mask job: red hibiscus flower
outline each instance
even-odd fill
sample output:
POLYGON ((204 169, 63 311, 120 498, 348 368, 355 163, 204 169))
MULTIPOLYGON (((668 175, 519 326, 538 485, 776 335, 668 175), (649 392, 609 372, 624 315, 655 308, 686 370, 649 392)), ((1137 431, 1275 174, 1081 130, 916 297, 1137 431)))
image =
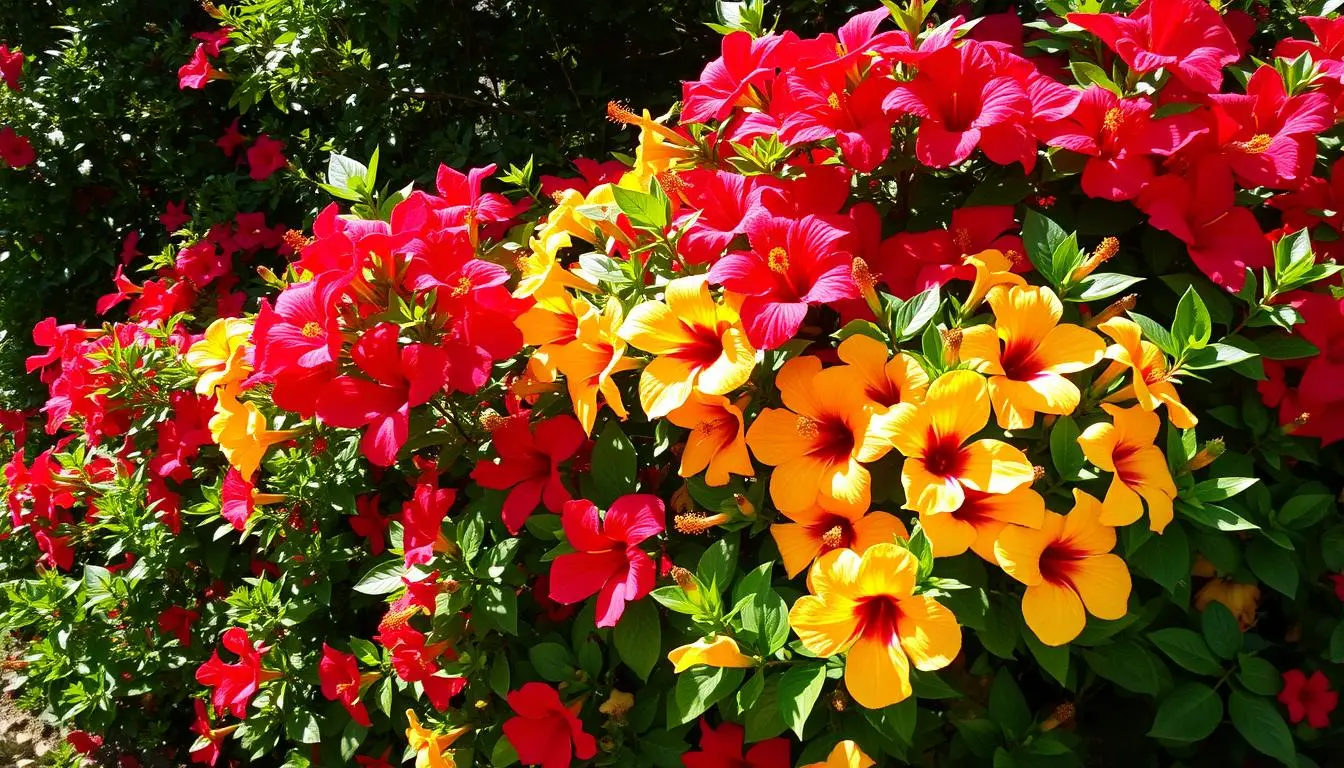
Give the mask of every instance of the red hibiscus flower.
POLYGON ((455 498, 455 490, 438 488, 431 483, 419 483, 413 498, 405 503, 402 513, 404 558, 406 567, 429 562, 434 558, 435 547, 442 537, 441 524, 455 498))
POLYGON ((682 762, 685 768, 790 768, 790 744, 787 738, 772 738, 758 742, 743 754, 744 742, 744 727, 731 723, 724 723, 715 731, 702 717, 700 721, 701 732, 699 751, 683 753, 682 762))
POLYGON ((539 503, 544 503, 548 510, 559 514, 563 504, 572 498, 562 481, 559 465, 573 456, 586 438, 582 426, 572 416, 562 415, 538 423, 534 433, 525 417, 512 417, 492 432, 492 440, 499 462, 479 462, 472 471, 472 478, 482 487, 499 490, 511 489, 501 509, 502 518, 510 533, 517 534, 539 503))
POLYGON ((233 731, 237 729, 237 724, 218 729, 213 728, 206 705, 203 701, 196 698, 193 702, 195 713, 195 720, 190 730, 199 736, 190 750, 191 762, 213 766, 219 760, 224 742, 233 731))
POLYGON ((70 744, 75 751, 81 755, 88 757, 92 757, 103 745, 103 737, 82 731, 77 730, 69 733, 66 738, 66 742, 70 744))
POLYGON ((656 578, 654 560, 638 546, 664 530, 665 509, 662 501, 654 495, 636 494, 623 496, 614 501, 604 516, 592 502, 582 499, 566 502, 562 512, 562 526, 568 541, 577 552, 559 555, 553 562, 550 573, 550 597, 560 603, 573 604, 597 594, 596 625, 600 627, 615 627, 623 613, 626 601, 642 599, 652 590, 656 578))
POLYGON ((353 531, 368 541, 370 553, 374 556, 382 554, 385 549, 386 533, 390 522, 389 518, 382 515, 379 510, 379 498, 377 494, 360 496, 356 500, 356 506, 357 514, 349 518, 349 522, 353 531))
POLYGON ((1138 207, 1149 215, 1149 223, 1154 227, 1171 233, 1185 242, 1192 261, 1214 282, 1233 292, 1240 290, 1245 280, 1245 270, 1272 266, 1272 249, 1251 210, 1235 204, 1235 188, 1230 167, 1220 158, 1209 155, 1184 175, 1170 174, 1156 178, 1146 186, 1137 201, 1138 207))
POLYGON ((284 142, 273 139, 263 134, 259 136, 246 153, 250 171, 250 178, 258 182, 264 181, 277 171, 285 167, 289 163, 283 154, 284 142))
POLYGON ((196 680, 201 685, 214 688, 212 702, 217 712, 229 712, 239 719, 246 718, 246 709, 252 697, 263 683, 280 678, 280 674, 262 667, 261 655, 268 649, 264 646, 255 646, 244 628, 234 627, 224 632, 221 643, 226 649, 238 656, 239 661, 232 664, 223 663, 216 649, 212 654, 212 658, 197 669, 196 680))
POLYGON ((891 129, 894 119, 888 116, 883 106, 884 100, 895 86, 894 81, 881 77, 868 77, 851 91, 847 90, 845 73, 838 72, 825 78, 806 78, 796 75, 786 76, 776 85, 774 111, 783 117, 781 139, 790 146, 834 138, 847 164, 859 172, 871 172, 886 159, 891 147, 891 129))
POLYGON ((1218 143, 1239 184, 1247 189, 1261 186, 1282 189, 1296 188, 1309 175, 1316 156, 1316 136, 1332 127, 1334 120, 1334 108, 1323 93, 1308 93, 1289 97, 1281 75, 1272 67, 1267 65, 1259 68, 1249 79, 1245 94, 1212 94, 1218 143))
POLYGON ((410 344, 403 347, 398 342, 399 326, 389 323, 381 323, 363 334, 352 348, 352 358, 368 379, 343 374, 331 380, 318 396, 317 415, 330 425, 345 428, 365 428, 361 446, 362 453, 376 466, 391 466, 408 437, 410 409, 428 402, 444 385, 447 360, 443 351, 428 344, 410 344))
POLYGON ((872 265, 894 295, 905 299, 933 285, 943 285, 952 279, 974 280, 974 269, 965 263, 965 257, 990 249, 1001 251, 1011 260, 1025 264, 1025 248, 1019 235, 1013 206, 973 206, 954 210, 951 214, 949 228, 911 233, 899 233, 881 244, 878 257, 872 265))
POLYGON ((182 228, 192 220, 192 216, 185 211, 186 201, 176 202, 170 201, 165 204, 165 211, 158 217, 167 232, 172 233, 182 228))
POLYGON ((592 759, 596 753, 596 740, 585 731, 575 712, 564 705, 555 689, 543 683, 531 682, 507 695, 508 704, 518 714, 503 723, 503 731, 524 765, 538 765, 544 768, 568 768, 576 756, 580 760, 592 759))
POLYGON ((290 285, 276 299, 274 306, 263 300, 254 326, 253 339, 255 346, 254 378, 275 381, 273 398, 280 407, 308 416, 312 414, 316 398, 341 350, 342 338, 335 303, 346 285, 340 280, 320 278, 290 285))
POLYGON ((215 143, 227 157, 233 157, 235 152, 243 145, 247 142, 247 138, 239 131, 239 118, 235 118, 230 125, 226 128, 224 133, 215 143))
POLYGON ((600 162, 587 158, 577 158, 571 162, 580 174, 580 178, 571 178, 548 175, 541 175, 539 182, 542 196, 554 199, 557 194, 572 189, 585 196, 595 187, 605 183, 615 183, 630 169, 622 163, 614 160, 600 162))
POLYGON ((710 280, 746 297, 740 311, 749 340, 756 349, 773 349, 793 337, 801 326, 810 306, 859 296, 851 275, 850 255, 836 247, 847 233, 814 216, 795 219, 762 214, 754 216, 745 224, 751 251, 730 253, 710 269, 710 280))
POLYGON ((1305 719, 1310 727, 1318 729, 1328 728, 1329 724, 1329 715, 1336 708, 1338 701, 1338 692, 1331 690, 1328 678, 1318 669, 1309 678, 1300 670, 1290 670, 1283 673, 1283 688, 1278 695, 1278 699, 1287 709, 1291 723, 1296 724, 1305 719))
POLYGON ((208 82, 226 76, 222 72, 213 67, 208 57, 205 44, 200 44, 195 50, 190 60, 178 70, 179 90, 196 89, 203 89, 208 82))
POLYGON ((257 506, 282 502, 286 497, 280 494, 257 493, 254 485, 231 466, 222 483, 220 495, 221 507, 221 514, 236 530, 243 531, 257 506))
POLYGON ((1165 68, 1190 89, 1200 93, 1218 92, 1222 82, 1222 68, 1240 59, 1235 39, 1224 23, 1221 15, 1204 0, 1145 0, 1130 15, 1072 13, 1067 15, 1068 21, 1092 32, 1121 57, 1133 70, 1143 73, 1165 68))
POLYGON ((684 210, 673 223, 677 227, 683 226, 694 217, 694 221, 677 243, 678 250, 690 263, 712 263, 720 257, 734 237, 745 232, 744 223, 751 211, 759 206, 763 187, 742 175, 717 170, 695 169, 679 173, 679 178, 683 183, 683 194, 690 210, 684 210))
POLYGON ((439 711, 447 711, 451 699, 465 689, 466 679, 461 677, 451 677, 440 673, 440 668, 435 660, 441 655, 453 660, 457 657, 445 641, 428 646, 424 634, 403 623, 397 626, 382 628, 375 639, 391 653, 393 670, 399 678, 408 683, 420 683, 432 706, 439 711))
POLYGON ((202 48, 207 56, 213 58, 219 56, 223 47, 229 43, 229 37, 233 29, 226 26, 212 32, 206 31, 193 33, 192 39, 202 41, 202 48))
POLYGON ((755 39, 748 32, 736 31, 722 38, 722 56, 710 62, 705 66, 698 81, 683 82, 683 105, 680 119, 683 124, 723 119, 739 104, 760 105, 760 88, 766 87, 776 74, 775 52, 782 44, 795 41, 797 37, 790 32, 780 35, 769 34, 755 39))
POLYGON ((192 636, 191 631, 192 625, 200 616, 199 612, 174 605, 162 611, 157 620, 158 627, 161 632, 175 636, 184 649, 191 646, 192 636))
POLYGON ((19 81, 24 63, 24 54, 20 51, 12 51, 6 44, 0 44, 0 77, 10 90, 17 91, 21 89, 19 81))
MULTIPOLYGON (((319 663, 319 679, 323 696, 332 701, 340 701, 355 722, 364 727, 372 727, 368 711, 360 697, 362 688, 366 681, 360 674, 358 662, 353 654, 339 652, 324 643, 322 657, 319 663)), ((376 679, 377 674, 373 673, 369 680, 376 679)))
POLYGON ((1026 92, 1018 80, 1001 71, 986 44, 969 41, 958 48, 946 48, 931 55, 922 62, 914 80, 896 87, 885 99, 883 107, 901 114, 912 114, 921 118, 915 152, 920 162, 931 167, 944 168, 964 162, 978 146, 993 162, 1004 165, 1020 161, 1028 172, 1035 166, 1036 145, 1024 127, 1030 107, 1026 92))
POLYGON ((6 126, 0 129, 0 159, 9 167, 15 169, 21 169, 35 162, 36 154, 30 142, 26 137, 18 135, 12 128, 6 126))
POLYGON ((33 534, 41 554, 37 562, 42 565, 60 570, 68 571, 73 567, 74 557, 74 552, 70 545, 71 537, 54 535, 49 528, 34 526, 33 534))

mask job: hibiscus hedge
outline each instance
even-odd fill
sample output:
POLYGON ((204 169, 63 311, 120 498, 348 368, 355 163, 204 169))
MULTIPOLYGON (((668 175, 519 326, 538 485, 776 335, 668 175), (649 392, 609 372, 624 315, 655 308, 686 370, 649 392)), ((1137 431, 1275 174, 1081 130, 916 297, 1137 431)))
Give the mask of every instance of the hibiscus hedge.
MULTIPOLYGON (((139 282, 124 264, 99 308, 128 318, 95 326, 42 320, 28 364, 50 391, 39 418, 8 414, 0 623, 20 643, 8 661, 26 702, 76 728, 60 759, 304 766, 605 765, 865 768, 874 765, 1334 764, 1344 744, 1333 718, 1344 653, 1343 389, 1336 383, 1344 318, 1335 195, 1344 91, 1344 24, 1331 1, 1302 8, 1182 0, 1038 2, 1004 14, 916 1, 866 10, 813 37, 773 30, 760 3, 721 4, 722 49, 663 116, 612 101, 605 114, 635 146, 614 159, 574 159, 575 174, 542 175, 534 162, 438 169, 430 185, 389 183, 381 150, 329 156, 320 189, 336 198, 303 232, 235 216, 210 227, 182 219, 139 282)), ((180 84, 244 101, 272 91, 228 71, 252 42, 237 30, 206 32, 179 72, 180 84)), ((228 132, 220 143, 263 181, 302 175, 274 140, 228 132)))

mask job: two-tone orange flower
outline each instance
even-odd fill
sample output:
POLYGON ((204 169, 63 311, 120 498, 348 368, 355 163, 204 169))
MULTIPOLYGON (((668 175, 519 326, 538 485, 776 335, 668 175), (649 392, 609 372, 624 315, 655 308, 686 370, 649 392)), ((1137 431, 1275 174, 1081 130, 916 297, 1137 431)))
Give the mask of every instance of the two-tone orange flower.
POLYGON ((219 318, 208 326, 202 339, 193 344, 188 350, 185 357, 186 362, 198 371, 199 376, 195 389, 198 394, 209 395, 215 388, 243 380, 252 371, 246 360, 249 339, 253 329, 253 321, 243 318, 219 318))
POLYGON ((837 354, 844 364, 843 369, 855 376, 861 383, 864 395, 871 401, 879 412, 903 402, 918 403, 922 401, 929 382, 928 375, 913 357, 904 353, 898 353, 892 356, 886 344, 871 337, 857 334, 844 339, 837 348, 837 354))
POLYGON ((644 301, 631 309, 618 333, 628 344, 657 356, 642 371, 639 383, 641 405, 648 419, 660 418, 687 401, 694 390, 709 395, 725 395, 745 384, 750 377, 755 364, 756 352, 749 342, 736 311, 725 304, 714 300, 705 275, 673 279, 664 288, 665 301, 644 301))
POLYGON ((269 429, 266 417, 254 403, 241 401, 237 383, 219 389, 215 412, 208 424, 213 442, 218 446, 228 462, 243 478, 252 478, 260 466, 263 456, 271 446, 292 439, 302 433, 303 429, 275 430, 269 429))
POLYGON ((974 270, 972 289, 962 309, 964 317, 974 310, 985 298, 991 290, 998 286, 1027 286, 1026 280, 1012 271, 1015 262, 1002 252, 994 249, 989 249, 974 254, 963 256, 963 262, 974 270))
POLYGON ((969 370, 956 370, 944 374, 931 384, 922 405, 903 403, 892 408, 891 441, 905 459, 901 477, 907 500, 904 508, 927 514, 952 512, 963 504, 968 490, 996 494, 1008 493, 1034 480, 1034 469, 1022 451, 1000 440, 990 439, 971 440, 988 422, 990 411, 988 388, 983 377, 969 370))
POLYGON ((669 652, 667 658, 674 666, 674 673, 680 673, 694 666, 703 665, 719 668, 749 668, 755 666, 753 659, 743 654, 734 639, 727 635, 719 635, 709 638, 703 638, 693 643, 676 648, 669 652))
POLYGON ((669 170, 678 163, 693 158, 696 154, 694 146, 689 138, 678 133, 673 129, 653 119, 647 109, 638 115, 614 102, 608 104, 608 115, 613 121, 640 127, 640 137, 636 152, 634 168, 620 179, 620 186, 646 192, 653 178, 669 170))
POLYGON ((470 729, 466 727, 458 727, 445 732, 439 732, 423 727, 413 710, 407 709, 406 714, 408 724, 406 735, 410 748, 416 752, 415 768, 456 768, 456 763, 449 750, 458 739, 470 729))
POLYGON ((589 313, 579 319, 575 340, 564 346, 556 355, 556 364, 565 377, 574 412, 587 434, 591 434, 600 405, 599 396, 619 418, 624 419, 628 414, 622 400, 620 391, 612 377, 616 373, 637 368, 637 362, 625 357, 626 343, 617 333, 624 316, 620 302, 610 298, 601 311, 589 313))
POLYGON ((1094 392, 1102 392, 1113 381, 1127 370, 1133 371, 1132 382, 1107 397, 1106 402, 1122 402, 1133 397, 1146 411, 1153 411, 1165 404, 1172 423, 1180 429, 1194 428, 1198 419, 1182 402, 1175 388, 1165 354, 1155 345, 1143 339, 1140 326, 1128 318, 1114 317, 1097 326, 1116 342, 1106 348, 1104 355, 1113 362, 1094 383, 1094 392))
POLYGON ((993 494, 970 490, 966 490, 964 502, 955 511, 920 515, 921 526, 930 542, 935 557, 951 557, 963 554, 968 548, 988 562, 995 563, 994 545, 1000 533, 1010 524, 1035 529, 1041 526, 1045 513, 1044 499, 1037 493, 1025 485, 1005 494, 993 494))
POLYGON ((525 311, 517 318, 516 323, 523 336, 524 344, 534 349, 528 368, 529 373, 540 383, 554 382, 559 375, 555 359, 562 348, 576 339, 580 318, 597 311, 586 299, 576 297, 563 287, 551 286, 534 294, 534 305, 525 311))
POLYGON ((1076 325, 1059 323, 1063 308, 1059 299, 1049 288, 1029 286, 996 287, 988 293, 988 299, 995 316, 995 326, 981 325, 962 330, 961 359, 982 373, 989 375, 989 392, 999 426, 1011 430, 1031 428, 1037 413, 1063 415, 1071 413, 1079 404, 1081 391, 1064 375, 1088 369, 1101 359, 1105 345, 1097 334, 1076 325))
POLYGON ((824 762, 812 763, 802 768, 870 768, 876 764, 874 760, 862 751, 858 744, 851 740, 845 740, 836 744, 824 762))
POLYGON ((680 427, 690 430, 681 458, 679 476, 686 478, 705 472, 705 483, 715 487, 727 485, 731 474, 747 477, 754 476, 754 468, 747 448, 743 418, 743 410, 748 400, 747 395, 734 402, 723 396, 693 393, 690 399, 667 415, 668 420, 680 427))
POLYGON ((591 292, 596 291, 597 287, 564 266, 560 260, 560 251, 573 245, 569 232, 559 231, 544 231, 530 240, 530 251, 518 259, 520 279, 512 295, 518 298, 532 296, 545 289, 572 288, 591 292))
POLYGON ((891 543, 898 538, 909 539, 908 531, 900 519, 893 515, 880 511, 834 513, 819 507, 812 507, 806 510, 783 513, 792 522, 772 524, 770 529, 789 577, 794 578, 820 556, 834 549, 847 548, 861 554, 873 545, 891 543))
POLYGON ((1115 529, 1101 522, 1102 506, 1094 497, 1075 489, 1075 506, 1067 516, 1047 512, 1042 526, 1037 530, 1014 526, 1006 527, 999 536, 995 551, 1000 566, 1011 576, 1027 586, 1022 605, 1024 620, 1045 645, 1058 646, 1074 640, 1085 627, 1087 613, 1106 621, 1125 617, 1132 583, 1123 559, 1110 553, 1116 543, 1115 529))
POLYGON ((876 415, 848 372, 839 366, 824 370, 816 356, 793 358, 779 370, 776 381, 785 408, 765 408, 751 425, 747 434, 747 443, 758 460, 775 468, 770 479, 770 495, 777 508, 786 514, 804 511, 817 505, 835 512, 863 512, 871 502, 871 476, 864 464, 879 460, 891 449, 890 420, 884 415, 876 415))
POLYGON ((861 706, 875 710, 901 701, 911 696, 910 665, 927 672, 945 667, 961 652, 961 631, 952 612, 929 596, 914 594, 918 569, 916 557, 898 544, 878 544, 867 549, 861 556, 849 549, 835 549, 816 560, 807 577, 810 594, 799 598, 790 611, 790 623, 806 649, 823 658, 847 652, 844 677, 848 691, 861 706))
POLYGON ((1160 427, 1160 418, 1140 405, 1124 408, 1104 403, 1102 407, 1112 418, 1114 422, 1094 424, 1085 429, 1079 439, 1079 444, 1088 460, 1101 469, 1115 474, 1103 502, 1102 524, 1114 526, 1127 525, 1141 519, 1146 502, 1151 530, 1160 534, 1174 517, 1173 504, 1177 491, 1164 455, 1154 443, 1160 427))

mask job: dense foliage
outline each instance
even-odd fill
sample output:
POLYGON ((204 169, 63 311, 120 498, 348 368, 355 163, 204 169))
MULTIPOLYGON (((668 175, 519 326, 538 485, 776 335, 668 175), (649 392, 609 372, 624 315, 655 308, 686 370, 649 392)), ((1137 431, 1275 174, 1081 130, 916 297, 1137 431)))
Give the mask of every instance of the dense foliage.
MULTIPOLYGON (((535 158, 566 157, 591 117, 564 108, 560 144, 506 164, 389 171, 397 125, 429 117, 377 92, 380 68, 336 45, 371 73, 367 88, 342 85, 306 40, 321 4, 259 2, 208 10, 216 20, 176 62, 179 88, 270 112, 355 92, 333 152, 315 172, 315 137, 228 128, 209 151, 238 161, 225 185, 271 211, 307 205, 306 177, 335 199, 301 232, 251 208, 168 207, 160 251, 127 256, 97 311, 127 316, 103 326, 42 319, 28 366, 49 390, 40 415, 7 412, 0 625, 12 633, 23 700, 77 728, 59 758, 303 766, 610 765, 864 768, 874 765, 1327 765, 1344 747, 1335 712, 1344 651, 1344 521, 1340 518, 1344 301, 1337 256, 1344 27, 1331 2, 1303 8, 1181 0, 1044 2, 1003 14, 917 1, 866 10, 817 35, 771 29, 760 3, 722 4, 720 52, 672 98, 606 104, 607 132, 629 143, 615 159, 574 157, 571 171, 543 175, 535 158)), ((56 148, 0 132, 0 157, 20 171, 56 148)), ((8 46, 0 54, 10 101, 42 74, 8 46)))

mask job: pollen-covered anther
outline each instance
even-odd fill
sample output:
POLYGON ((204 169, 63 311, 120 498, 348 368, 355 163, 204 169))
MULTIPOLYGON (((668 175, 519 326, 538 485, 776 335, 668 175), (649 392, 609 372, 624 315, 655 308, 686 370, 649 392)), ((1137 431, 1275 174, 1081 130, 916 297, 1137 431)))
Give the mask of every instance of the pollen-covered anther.
POLYGON ((686 185, 680 178, 679 174, 670 170, 657 173, 655 177, 663 190, 668 196, 673 197, 680 195, 686 189, 686 185))
POLYGON ((828 551, 839 547, 843 542, 843 537, 844 533, 840 525, 836 524, 822 534, 821 540, 823 551, 828 551))
POLYGON ((1040 465, 1033 465, 1033 482, 1037 482, 1044 478, 1046 474, 1046 470, 1044 466, 1040 465))
POLYGON ((795 430, 799 436, 809 440, 816 439, 820 434, 820 426, 817 421, 807 416, 799 415, 795 423, 795 430))
POLYGON ((728 516, 722 512, 712 515, 706 515, 700 512, 690 512, 674 516, 674 527, 678 532, 689 535, 697 535, 702 534, 714 527, 728 521, 728 516))
POLYGON ((789 268, 789 257, 787 252, 783 247, 775 246, 768 251, 767 258, 767 263, 770 270, 781 274, 787 272, 789 268))
POLYGON ((301 230, 291 229, 285 232, 282 239, 285 246, 290 250, 297 253, 314 241, 312 237, 307 237, 301 230))
POLYGON ((1134 308, 1137 302, 1138 294, 1134 293, 1125 296, 1113 303, 1100 313, 1092 318, 1087 324, 1087 328, 1095 328, 1106 321, 1119 316, 1134 308))
POLYGON ((1118 107, 1112 107, 1106 113, 1103 119, 1103 129, 1108 133, 1113 133, 1121 126, 1123 119, 1123 111, 1118 107))
POLYGON ((865 292, 872 289, 875 285, 876 281, 868 264, 862 257, 854 257, 851 262, 851 276, 853 281, 860 290, 865 292))
POLYGON ((310 338, 317 338, 324 335, 324 330, 320 324, 315 321, 309 321, 302 327, 301 332, 303 336, 310 338))
POLYGON ((472 290, 473 286, 471 279, 463 275, 453 287, 450 294, 454 297, 460 297, 464 296, 472 290))
POLYGON ((1233 146, 1240 151, 1247 154, 1261 154, 1268 150, 1272 141, 1270 136, 1262 133, 1254 135, 1251 139, 1241 142, 1235 142, 1233 146))
POLYGON ((609 101, 607 107, 607 115, 610 120, 619 124, 630 124, 635 123, 640 119, 627 106, 615 101, 609 101))
POLYGON ((670 575, 679 588, 686 592, 690 592, 696 590, 697 586, 691 572, 686 568, 679 566, 673 566, 670 571, 670 575))
POLYGON ((833 110, 839 110, 841 106, 841 101, 839 95, 835 93, 830 93, 827 98, 828 106, 833 110))
POLYGON ((493 432, 504 425, 507 421, 504 417, 492 409, 488 409, 479 416, 478 422, 481 428, 489 432, 493 432))
POLYGON ((959 361, 959 354, 963 339, 963 331, 959 328, 950 328, 942 331, 942 338, 946 351, 946 356, 949 362, 955 362, 959 361))
POLYGON ((1282 427, 1282 433, 1286 435, 1291 435, 1309 423, 1312 417, 1311 412, 1303 412, 1292 421, 1282 427))

